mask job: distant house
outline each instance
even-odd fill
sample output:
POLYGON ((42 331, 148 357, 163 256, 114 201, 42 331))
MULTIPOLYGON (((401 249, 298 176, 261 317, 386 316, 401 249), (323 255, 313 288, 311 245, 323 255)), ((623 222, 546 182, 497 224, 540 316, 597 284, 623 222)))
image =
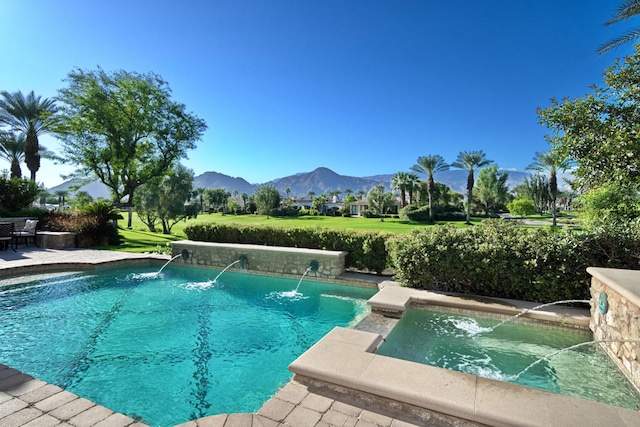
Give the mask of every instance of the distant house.
MULTIPOLYGON (((351 208, 351 216, 361 216, 363 211, 368 209, 368 204, 366 200, 359 200, 350 204, 351 208)), ((399 211, 400 207, 400 200, 394 200, 393 205, 388 210, 385 214, 393 215, 397 215, 399 211)))

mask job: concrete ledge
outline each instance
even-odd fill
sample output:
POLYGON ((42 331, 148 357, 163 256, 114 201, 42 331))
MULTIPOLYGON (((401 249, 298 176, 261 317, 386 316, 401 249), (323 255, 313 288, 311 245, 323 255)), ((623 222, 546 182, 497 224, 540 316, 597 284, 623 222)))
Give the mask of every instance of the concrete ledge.
POLYGON ((454 420, 450 425, 459 425, 463 420, 478 425, 547 427, 551 426, 592 425, 621 426, 640 425, 640 413, 591 401, 483 378, 463 373, 374 354, 370 349, 382 339, 379 335, 351 329, 335 328, 289 366, 289 370, 302 378, 309 378, 356 391, 361 391, 382 398, 408 404, 430 413, 444 414, 454 420))
MULTIPOLYGON (((489 298, 475 298, 471 296, 461 295, 454 296, 416 289, 401 287, 397 283, 388 281, 383 283, 384 287, 367 302, 373 311, 390 317, 401 317, 403 312, 412 305, 452 308, 464 314, 481 312, 482 314, 497 318, 507 318, 539 305, 535 303, 513 300, 489 298)), ((530 311, 521 316, 518 321, 525 323, 535 320, 537 325, 541 322, 588 330, 590 317, 588 310, 563 306, 555 307, 546 307, 544 311, 530 311)))
POLYGON ((188 258, 183 261, 184 265, 223 269, 238 260, 244 259, 244 263, 233 266, 237 269, 241 267, 249 271, 258 271, 265 274, 274 274, 300 277, 310 266, 312 262, 317 263, 317 269, 309 272, 307 277, 330 278, 336 278, 345 272, 345 258, 347 253, 342 251, 329 251, 312 249, 239 244, 232 244, 183 240, 171 242, 172 256, 178 255, 187 250, 188 258))

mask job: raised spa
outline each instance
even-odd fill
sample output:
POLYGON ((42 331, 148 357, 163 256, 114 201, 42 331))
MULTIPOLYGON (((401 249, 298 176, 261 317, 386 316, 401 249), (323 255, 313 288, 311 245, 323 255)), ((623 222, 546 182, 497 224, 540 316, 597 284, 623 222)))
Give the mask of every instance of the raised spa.
POLYGON ((405 314, 378 350, 378 354, 454 370, 483 377, 546 390, 640 411, 640 395, 600 347, 597 343, 586 344, 593 341, 592 332, 559 328, 539 327, 528 324, 509 322, 502 324, 490 317, 458 315, 441 311, 434 311, 422 308, 410 308, 405 314))

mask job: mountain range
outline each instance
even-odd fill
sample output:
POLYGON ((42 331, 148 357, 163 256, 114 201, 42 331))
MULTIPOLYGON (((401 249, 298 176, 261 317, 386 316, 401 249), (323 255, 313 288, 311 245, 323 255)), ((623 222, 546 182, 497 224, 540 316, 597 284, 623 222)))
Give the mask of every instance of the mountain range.
MULTIPOLYGON (((193 188, 223 188, 232 193, 236 191, 240 194, 244 193, 251 195, 259 185, 270 184, 283 194, 288 187, 290 191, 290 196, 297 197, 307 196, 310 191, 317 195, 339 190, 343 192, 348 189, 356 193, 360 190, 367 192, 372 188, 378 185, 383 185, 387 190, 391 190, 391 180, 395 174, 384 174, 366 177, 357 177, 341 175, 325 167, 320 167, 310 172, 300 173, 280 178, 261 184, 252 184, 240 177, 233 177, 213 171, 203 173, 194 178, 193 188)), ((465 193, 468 171, 459 169, 438 172, 435 176, 435 180, 448 186, 455 192, 465 193)), ((110 199, 109 189, 97 180, 78 188, 87 192, 95 199, 101 198, 110 199)), ((512 188, 523 182, 525 177, 531 176, 529 172, 514 170, 508 170, 509 176, 507 183, 508 187, 512 188)), ((73 187, 78 186, 79 181, 71 180, 47 190, 52 194, 60 190, 73 192, 73 187)))

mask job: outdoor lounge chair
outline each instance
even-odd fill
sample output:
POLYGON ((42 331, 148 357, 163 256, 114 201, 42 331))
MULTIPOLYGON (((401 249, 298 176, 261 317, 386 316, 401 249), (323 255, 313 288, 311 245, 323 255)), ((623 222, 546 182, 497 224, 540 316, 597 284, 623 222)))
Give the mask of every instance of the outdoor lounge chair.
POLYGON ((0 246, 6 251, 10 245, 15 252, 14 243, 14 233, 13 235, 14 228, 14 224, 10 222, 0 222, 0 246))
POLYGON ((15 240, 16 247, 20 238, 24 238, 26 247, 28 245, 28 239, 32 238, 35 246, 37 246, 36 236, 37 232, 36 228, 39 220, 26 220, 25 225, 22 229, 16 230, 13 233, 15 240))

